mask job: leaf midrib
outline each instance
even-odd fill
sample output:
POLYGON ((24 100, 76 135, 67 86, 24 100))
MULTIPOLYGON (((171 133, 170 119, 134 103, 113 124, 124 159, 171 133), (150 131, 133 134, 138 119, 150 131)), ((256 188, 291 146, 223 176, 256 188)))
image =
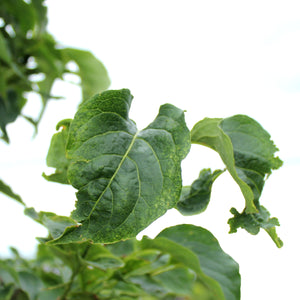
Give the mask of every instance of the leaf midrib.
POLYGON ((110 186, 114 179, 121 167, 123 163, 128 156, 128 155, 131 150, 136 139, 138 135, 139 131, 137 131, 135 135, 134 135, 130 144, 124 155, 121 160, 118 166, 113 175, 110 179, 104 190, 102 192, 98 198, 92 209, 87 218, 87 219, 91 219, 90 218, 93 213, 95 209, 102 197, 110 186))

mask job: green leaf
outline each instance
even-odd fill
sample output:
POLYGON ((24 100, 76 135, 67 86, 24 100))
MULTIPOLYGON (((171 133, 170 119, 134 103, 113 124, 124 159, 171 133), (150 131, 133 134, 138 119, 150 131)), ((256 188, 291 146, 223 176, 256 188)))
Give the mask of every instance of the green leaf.
POLYGON ((124 266, 124 262, 118 257, 112 254, 106 249, 101 245, 97 244, 94 244, 90 246, 86 255, 84 258, 84 262, 89 265, 99 269, 101 270, 116 269, 124 266))
POLYGON ((17 274, 19 275, 19 279, 22 290, 26 292, 29 296, 29 299, 36 299, 37 294, 40 292, 43 287, 43 284, 40 278, 39 278, 34 274, 30 272, 26 271, 21 271, 17 274))
POLYGON ((17 93, 19 91, 9 90, 6 95, 0 96, 0 128, 2 131, 3 135, 0 137, 8 143, 10 141, 9 140, 6 129, 7 124, 14 122, 20 114, 22 109, 26 102, 25 98, 21 97, 23 96, 17 93))
POLYGON ((159 282, 171 293, 178 295, 190 295, 193 293, 193 289, 195 282, 196 277, 194 273, 189 269, 182 266, 176 266, 166 271, 162 272, 161 272, 153 276, 154 279, 159 282))
MULTIPOLYGON (((142 247, 146 249, 150 249, 152 248, 161 250, 164 253, 169 253, 176 262, 182 263, 186 267, 192 270, 196 273, 208 294, 214 299, 225 299, 224 294, 219 283, 214 279, 205 274, 196 253, 194 253, 190 248, 186 247, 180 242, 175 242, 167 237, 162 236, 158 235, 155 239, 152 240, 146 237, 143 237, 142 242, 142 247)), ((183 238, 180 234, 179 239, 183 238)), ((177 226, 173 227, 176 228, 177 226)))
POLYGON ((271 139, 269 134, 265 131, 259 123, 247 116, 243 115, 238 115, 224 119, 205 119, 197 123, 191 131, 191 137, 192 143, 208 146, 218 152, 232 177, 238 184, 244 196, 246 204, 243 214, 243 218, 236 214, 234 215, 240 220, 234 221, 231 219, 230 223, 232 228, 230 232, 235 232, 237 227, 243 227, 253 234, 254 230, 245 225, 250 223, 251 216, 245 216, 248 214, 256 214, 253 218, 264 221, 255 223, 256 229, 260 227, 266 229, 266 223, 273 226, 271 230, 268 226, 267 232, 272 232, 271 237, 275 240, 279 240, 276 234, 275 227, 278 223, 274 224, 273 219, 266 219, 265 213, 265 209, 261 209, 259 200, 267 177, 271 174, 272 170, 276 170, 282 165, 282 161, 273 155, 278 150, 271 139), (248 220, 241 221, 244 217, 248 220))
POLYGON ((47 165, 49 167, 56 168, 55 173, 50 175, 43 173, 43 177, 49 181, 57 182, 64 184, 69 184, 67 176, 67 171, 70 164, 70 160, 66 156, 66 143, 68 135, 69 128, 71 121, 69 118, 58 123, 56 128, 58 131, 61 127, 62 129, 61 131, 53 135, 46 159, 47 165))
POLYGON ((69 227, 76 226, 77 226, 77 224, 74 220, 69 217, 63 216, 59 216, 54 213, 50 212, 44 212, 42 211, 38 213, 32 208, 26 208, 24 212, 25 214, 26 215, 30 217, 47 228, 53 239, 55 239, 62 235, 65 231, 67 231, 69 227))
POLYGON ((0 30, 0 60, 4 61, 5 63, 10 64, 12 62, 11 55, 10 51, 6 43, 6 41, 1 32, 0 30))
POLYGON ((2 285, 1 283, 0 288, 0 299, 7 300, 11 300, 12 295, 13 297, 14 289, 14 285, 12 284, 6 285, 2 285))
POLYGON ((191 139, 192 143, 204 145, 213 149, 218 152, 226 166, 229 172, 240 187, 246 201, 247 212, 257 212, 256 208, 253 201, 254 199, 252 191, 250 187, 239 177, 235 166, 234 155, 234 151, 233 146, 230 139, 219 126, 222 119, 218 118, 212 119, 206 118, 195 125, 191 131, 191 139))
POLYGON ((138 131, 134 122, 127 117, 132 99, 130 91, 125 89, 117 91, 107 91, 94 97, 81 105, 70 127, 67 145, 67 155, 73 162, 68 169, 68 179, 73 186, 78 189, 76 208, 72 214, 72 218, 82 224, 78 227, 70 228, 69 232, 54 242, 59 243, 67 243, 92 239, 95 242, 110 243, 135 236, 169 209, 174 207, 180 196, 181 188, 181 161, 189 151, 190 145, 190 134, 184 120, 184 112, 173 106, 168 104, 161 106, 159 113, 153 123, 143 130, 138 131))
POLYGON ((212 173, 210 169, 203 169, 200 173, 198 179, 195 180, 191 186, 187 186, 183 187, 180 198, 177 204, 177 208, 181 214, 186 215, 192 215, 201 213, 205 211, 208 205, 210 200, 212 184, 221 173, 225 172, 221 170, 217 170, 212 173))
POLYGON ((35 14, 32 6, 24 1, 22 0, 11 0, 9 1, 3 1, 3 4, 5 8, 4 10, 9 16, 9 23, 12 23, 15 32, 19 34, 26 35, 26 33, 30 30, 34 29, 35 19, 35 14))
POLYGON ((78 65, 79 69, 78 74, 81 79, 81 81, 83 100, 90 99, 94 94, 99 93, 107 89, 111 83, 106 70, 102 63, 90 52, 88 51, 81 50, 69 48, 64 48, 66 49, 61 49, 62 54, 65 58, 66 62, 73 61, 78 65))
POLYGON ((256 235, 262 227, 267 232, 274 242, 278 248, 282 247, 283 243, 276 233, 275 226, 280 226, 279 222, 277 218, 270 218, 270 214, 264 206, 259 206, 259 212, 252 214, 248 214, 244 211, 240 214, 234 207, 230 211, 235 216, 228 221, 230 228, 230 233, 235 233, 239 227, 240 227, 246 230, 251 234, 256 235))
POLYGON ((0 181, 0 192, 1 192, 6 195, 24 205, 25 205, 21 198, 18 194, 14 193, 10 187, 1 180, 0 181))
POLYGON ((225 296, 225 299, 231 300, 240 299, 240 277, 238 264, 228 255, 222 250, 216 238, 208 231, 203 228, 192 225, 180 225, 164 229, 156 238, 164 238, 174 242, 188 249, 197 256, 202 270, 206 275, 217 281, 220 285, 225 296))

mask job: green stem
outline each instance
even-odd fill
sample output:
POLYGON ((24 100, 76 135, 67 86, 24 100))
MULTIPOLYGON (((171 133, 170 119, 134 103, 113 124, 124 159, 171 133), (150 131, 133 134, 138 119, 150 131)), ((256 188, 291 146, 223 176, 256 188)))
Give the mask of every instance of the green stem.
MULTIPOLYGON (((60 299, 63 300, 67 300, 67 297, 71 290, 73 284, 76 277, 85 267, 85 265, 79 265, 74 271, 68 284, 67 285, 65 290, 63 294, 60 299)), ((88 244, 85 250, 81 256, 83 259, 86 256, 91 245, 92 244, 88 244)), ((79 261, 80 259, 80 255, 77 251, 78 259, 79 261)))

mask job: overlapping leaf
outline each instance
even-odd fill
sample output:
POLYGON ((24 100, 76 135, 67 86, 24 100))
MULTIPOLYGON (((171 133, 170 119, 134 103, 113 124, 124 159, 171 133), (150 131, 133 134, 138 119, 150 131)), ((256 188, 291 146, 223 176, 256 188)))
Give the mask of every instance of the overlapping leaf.
POLYGON ((144 245, 149 248, 152 247, 163 251, 170 254, 174 259, 195 272, 202 283, 202 287, 211 298, 207 299, 227 299, 229 300, 240 299, 240 278, 238 265, 231 257, 224 253, 216 239, 212 234, 203 228, 192 225, 178 225, 164 230, 153 240, 143 238, 144 245))
POLYGON ((278 220, 273 218, 267 218, 266 209, 261 207, 259 200, 266 178, 271 174, 272 170, 278 169, 282 165, 282 161, 273 155, 278 149, 270 139, 270 135, 262 128, 260 124, 248 117, 243 115, 237 115, 232 117, 224 119, 205 119, 197 123, 191 131, 191 135, 192 143, 200 144, 210 147, 219 153, 229 172, 232 176, 239 186, 244 196, 246 204, 244 212, 239 215, 235 213, 235 217, 229 222, 231 226, 231 232, 235 232, 238 227, 243 227, 251 233, 257 233, 261 227, 267 230, 278 247, 282 245, 276 234, 275 225, 278 225, 278 220), (255 219, 256 230, 254 231, 252 226, 248 220, 255 219))
POLYGON ((68 157, 73 161, 68 170, 68 179, 73 186, 78 189, 76 209, 71 216, 81 224, 54 242, 59 243, 65 243, 90 239, 96 242, 113 242, 134 236, 169 209, 174 207, 179 198, 181 190, 181 161, 189 151, 190 145, 190 134, 184 120, 184 113, 180 109, 168 104, 161 106, 159 113, 155 120, 144 130, 138 131, 134 122, 129 119, 128 114, 132 98, 128 90, 121 90, 117 91, 108 91, 94 97, 81 105, 70 127, 67 148, 68 157))

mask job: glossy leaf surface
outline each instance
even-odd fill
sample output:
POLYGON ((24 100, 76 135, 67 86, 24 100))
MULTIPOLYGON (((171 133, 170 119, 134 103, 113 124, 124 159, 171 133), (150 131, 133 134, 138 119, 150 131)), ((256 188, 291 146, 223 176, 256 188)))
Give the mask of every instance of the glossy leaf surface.
POLYGON ((67 155, 72 161, 68 171, 68 180, 78 190, 76 208, 72 215, 81 225, 72 229, 66 234, 55 242, 64 243, 91 239, 96 242, 102 242, 109 243, 134 236, 169 209, 174 207, 179 198, 181 190, 181 161, 189 151, 190 145, 190 134, 184 120, 184 113, 180 109, 168 104, 161 106, 158 116, 149 126, 139 132, 134 122, 129 119, 128 115, 132 99, 131 93, 127 89, 117 91, 108 91, 94 97, 81 105, 70 127, 67 145, 67 155))

